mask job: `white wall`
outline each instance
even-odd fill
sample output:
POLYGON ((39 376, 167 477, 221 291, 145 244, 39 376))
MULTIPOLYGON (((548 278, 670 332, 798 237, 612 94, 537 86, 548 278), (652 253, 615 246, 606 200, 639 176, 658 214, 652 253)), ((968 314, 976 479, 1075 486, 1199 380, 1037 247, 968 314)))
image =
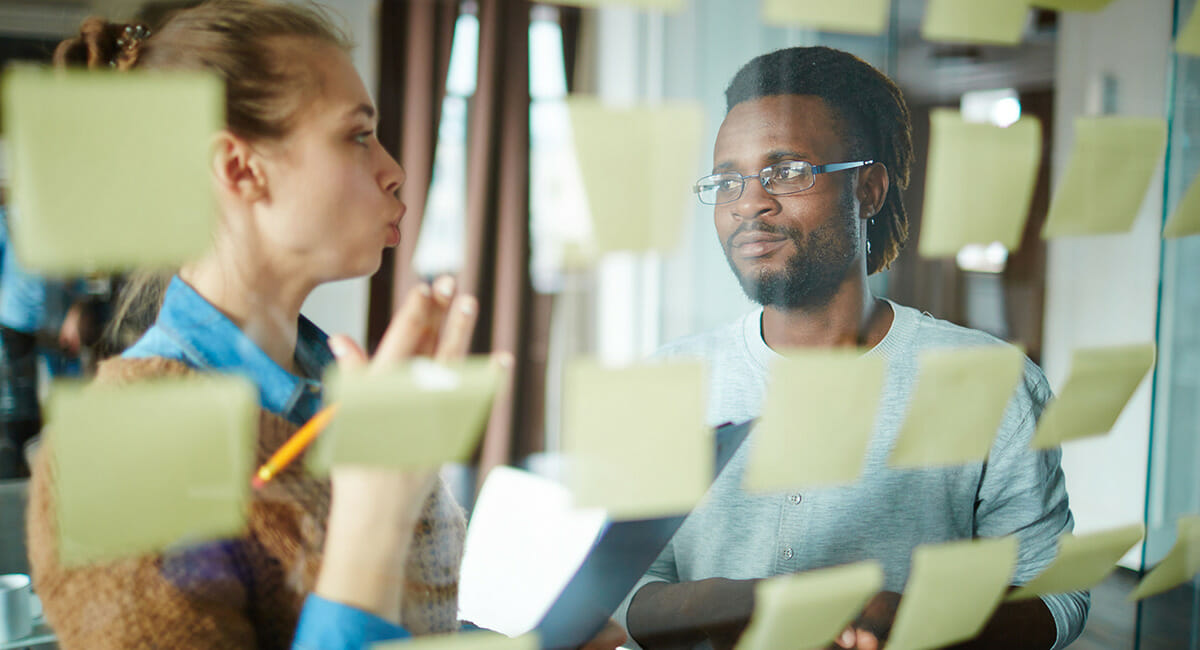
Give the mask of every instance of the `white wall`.
MULTIPOLYGON (((1069 370, 1071 351, 1077 347, 1155 341, 1162 207, 1161 169, 1152 183, 1132 231, 1127 234, 1059 239, 1049 243, 1043 365, 1055 391, 1060 390, 1069 370)), ((1055 104, 1054 180, 1061 176, 1073 141, 1072 123, 1075 117, 1101 114, 1103 77, 1115 80, 1117 115, 1164 117, 1172 7, 1171 0, 1119 0, 1097 14, 1067 13, 1060 16, 1055 104)), ((1108 436, 1065 444, 1063 464, 1078 532, 1084 532, 1138 522, 1144 519, 1152 387, 1147 380, 1138 390, 1108 436)), ((1141 551, 1135 548, 1122 563, 1137 567, 1141 551)))

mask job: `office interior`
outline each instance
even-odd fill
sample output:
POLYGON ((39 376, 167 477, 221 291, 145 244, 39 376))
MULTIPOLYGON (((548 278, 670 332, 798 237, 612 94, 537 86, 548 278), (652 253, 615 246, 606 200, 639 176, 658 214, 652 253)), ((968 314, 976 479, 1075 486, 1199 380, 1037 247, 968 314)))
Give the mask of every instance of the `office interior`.
MULTIPOLYGON (((700 156, 678 163, 708 174, 709 148, 724 115, 724 86, 741 65, 756 55, 791 45, 824 45, 850 51, 883 71, 900 85, 912 110, 915 165, 905 202, 912 219, 910 241, 892 268, 870 278, 876 294, 1014 342, 1044 369, 1053 389, 1062 388, 1075 348, 1154 341, 1157 363, 1107 435, 1064 444, 1063 464, 1078 534, 1143 521, 1147 538, 1121 560, 1118 570, 1093 592, 1091 619, 1074 648, 1200 648, 1200 578, 1137 604, 1124 600, 1143 570, 1159 562, 1175 543, 1177 519, 1200 512, 1200 250, 1200 235, 1164 239, 1161 230, 1200 170, 1200 58, 1175 52, 1172 39, 1199 4, 1194 0, 1116 0, 1096 13, 1030 9, 1019 46, 931 42, 920 36, 925 0, 893 0, 886 30, 876 36, 767 25, 758 1, 684 0, 676 12, 634 2, 589 2, 587 6, 477 0, 321 0, 346 26, 357 45, 352 58, 385 117, 397 119, 414 98, 396 90, 413 76, 396 70, 409 42, 397 35, 413 5, 430 4, 453 24, 451 43, 438 42, 444 97, 421 97, 439 119, 426 139, 427 170, 406 166, 419 203, 408 200, 415 237, 388 259, 377 276, 325 285, 310 297, 303 313, 328 332, 346 332, 367 346, 377 342, 396 293, 419 278, 464 272, 491 278, 487 265, 510 263, 472 255, 470 180, 473 138, 505 91, 489 85, 488 104, 479 100, 481 66, 526 65, 529 96, 527 168, 521 239, 528 247, 528 264, 515 289, 479 283, 481 294, 520 295, 519 314, 496 309, 476 348, 517 345, 519 380, 472 461, 443 470, 468 508, 482 473, 501 464, 551 472, 562 437, 562 379, 569 361, 584 356, 619 365, 645 358, 666 342, 731 322, 753 307, 733 278, 713 231, 711 206, 690 203, 676 247, 658 252, 608 254, 584 268, 569 263, 570 242, 588 231, 588 209, 573 151, 566 102, 569 95, 593 96, 617 107, 688 100, 704 107, 700 156), (1001 126, 1032 115, 1042 122, 1043 159, 1021 248, 1012 252, 999 245, 970 245, 953 258, 923 259, 917 252, 931 111, 946 106, 1001 126), (1168 146, 1130 231, 1123 233, 1042 240, 1039 233, 1073 142, 1073 122, 1081 116, 1155 116, 1168 121, 1168 146), (510 44, 498 60, 494 44, 480 44, 495 19, 510 37, 516 24, 528 35, 523 50, 510 44)), ((124 17, 170 9, 170 2, 0 0, 0 57, 6 61, 42 58, 88 14, 124 17)), ((23 484, 0 483, 0 573, 23 571, 23 484)), ((506 159, 504 151, 490 158, 490 173, 499 175, 506 159)))

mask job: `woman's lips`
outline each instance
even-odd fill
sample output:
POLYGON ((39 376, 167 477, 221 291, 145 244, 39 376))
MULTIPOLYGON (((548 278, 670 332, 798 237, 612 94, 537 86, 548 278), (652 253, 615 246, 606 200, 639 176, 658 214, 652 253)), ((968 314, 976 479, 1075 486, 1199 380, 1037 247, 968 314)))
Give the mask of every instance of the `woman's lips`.
POLYGON ((401 239, 401 234, 399 229, 398 222, 388 223, 388 229, 387 233, 386 246, 390 248, 398 246, 401 239))

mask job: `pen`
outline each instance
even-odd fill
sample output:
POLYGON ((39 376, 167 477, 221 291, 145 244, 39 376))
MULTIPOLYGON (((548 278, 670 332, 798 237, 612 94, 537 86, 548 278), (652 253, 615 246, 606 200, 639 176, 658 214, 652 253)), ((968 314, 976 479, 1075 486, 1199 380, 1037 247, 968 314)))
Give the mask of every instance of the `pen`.
POLYGON ((340 406, 336 403, 324 408, 316 414, 293 435, 259 468, 252 479, 251 484, 254 489, 259 489, 285 468, 310 445, 313 440, 326 428, 340 406))

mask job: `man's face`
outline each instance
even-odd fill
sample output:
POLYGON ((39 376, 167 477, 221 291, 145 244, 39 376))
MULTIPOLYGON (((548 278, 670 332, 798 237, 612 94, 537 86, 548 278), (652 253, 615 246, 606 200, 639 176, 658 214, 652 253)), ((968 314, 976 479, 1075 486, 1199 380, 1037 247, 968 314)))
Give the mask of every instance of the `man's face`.
MULTIPOLYGON (((714 222, 726 256, 748 297, 762 305, 786 308, 821 307, 829 302, 857 264, 862 265, 859 203, 855 196, 855 170, 816 175, 814 187, 796 194, 777 196, 767 193, 757 179, 748 179, 740 199, 715 206, 714 222)), ((737 104, 728 114, 719 130, 714 149, 714 172, 734 171, 746 175, 756 174, 765 167, 784 160, 803 160, 815 165, 850 161, 834 115, 819 97, 803 95, 775 95, 737 104)))

